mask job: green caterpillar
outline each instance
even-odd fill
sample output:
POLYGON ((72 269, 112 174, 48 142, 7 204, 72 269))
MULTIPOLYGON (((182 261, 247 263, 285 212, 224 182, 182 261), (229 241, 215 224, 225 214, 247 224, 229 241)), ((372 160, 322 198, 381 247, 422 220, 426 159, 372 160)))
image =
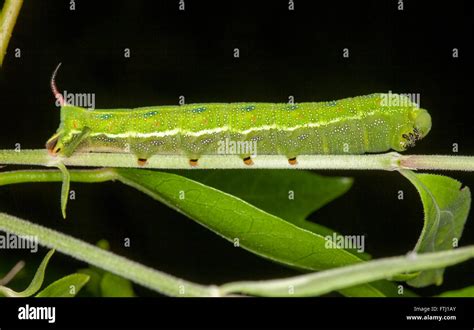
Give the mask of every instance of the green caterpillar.
MULTIPOLYGON (((197 166, 200 155, 217 154, 223 140, 251 142, 258 144, 258 154, 284 154, 292 165, 296 164, 296 156, 306 154, 357 154, 383 152, 391 149, 402 151, 414 145, 416 141, 426 136, 431 128, 431 118, 428 112, 402 95, 380 93, 327 102, 289 104, 261 103, 214 103, 148 107, 132 109, 116 109, 92 110, 66 104, 57 89, 54 80, 57 68, 51 80, 52 90, 61 105, 61 122, 57 132, 46 142, 46 147, 53 156, 58 154, 68 157, 76 151, 89 152, 129 152, 137 156, 138 163, 143 166, 152 155, 181 154, 187 156, 192 166, 197 166), (398 102, 390 102, 395 97, 398 102)), ((252 165, 251 154, 247 151, 238 154, 246 164, 252 165)))

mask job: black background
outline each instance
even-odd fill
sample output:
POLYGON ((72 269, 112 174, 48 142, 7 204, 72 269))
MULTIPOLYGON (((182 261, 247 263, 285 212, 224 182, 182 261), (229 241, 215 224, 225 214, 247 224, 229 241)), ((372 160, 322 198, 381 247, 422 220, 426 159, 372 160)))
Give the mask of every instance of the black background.
MULTIPOLYGON (((0 148, 10 149, 20 142, 22 149, 41 148, 59 125, 59 114, 49 87, 51 73, 60 61, 62 65, 57 82, 60 90, 96 93, 96 108, 134 107, 152 105, 177 104, 179 95, 185 95, 187 103, 251 101, 260 102, 286 102, 289 95, 294 95, 296 101, 322 101, 379 92, 421 93, 421 106, 432 114, 433 128, 428 137, 407 153, 452 154, 452 143, 459 143, 459 154, 474 155, 474 143, 471 123, 473 8, 469 1, 462 2, 404 1, 404 11, 397 10, 397 1, 295 1, 295 11, 288 11, 288 1, 185 1, 186 11, 178 11, 178 1, 76 1, 76 11, 69 11, 69 1, 38 1, 26 0, 20 14, 0 76, 0 148), (342 48, 349 48, 350 58, 342 58, 342 48), (240 48, 240 59, 233 58, 233 48, 240 48), (21 48, 21 58, 14 58, 14 48, 21 48), (124 58, 124 48, 131 49, 131 58, 124 58), (459 48, 459 58, 452 58, 453 48, 459 48)), ((116 183, 88 184, 71 183, 77 199, 68 203, 68 220, 61 219, 59 203, 60 186, 57 182, 0 187, 0 210, 61 231, 92 243, 104 238, 110 242, 113 251, 150 266, 192 281, 217 284, 233 280, 274 278, 297 273, 237 248, 199 225, 131 188, 116 183), (132 238, 132 248, 123 248, 123 237, 132 238)), ((311 216, 314 220, 346 234, 366 234, 366 250, 375 257, 403 254, 413 248, 422 228, 422 207, 414 187, 397 173, 381 172, 340 171, 321 174, 350 176, 355 178, 354 186, 348 193, 311 216), (396 199, 399 189, 406 193, 403 201, 396 199)), ((429 287, 416 292, 428 295, 472 285, 472 270, 474 263, 470 261, 447 269, 443 288, 429 287)), ((48 269, 48 280, 85 266, 57 253, 48 269)), ((40 260, 25 253, 2 251, 2 270, 9 268, 20 258, 33 261, 26 266, 32 271, 40 260)), ((474 226, 470 214, 460 245, 474 244, 474 226)), ((474 188, 473 173, 448 172, 449 175, 474 188)), ((136 287, 141 296, 155 296, 152 292, 136 287)))

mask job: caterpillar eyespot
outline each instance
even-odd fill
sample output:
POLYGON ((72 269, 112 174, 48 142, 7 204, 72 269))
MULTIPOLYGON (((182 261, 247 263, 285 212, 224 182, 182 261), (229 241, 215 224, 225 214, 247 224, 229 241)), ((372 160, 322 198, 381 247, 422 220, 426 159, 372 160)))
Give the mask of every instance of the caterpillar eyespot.
MULTIPOLYGON (((409 100, 404 100, 403 104, 384 104, 387 94, 378 93, 328 102, 283 103, 214 103, 148 107, 132 109, 98 109, 92 110, 63 103, 61 107, 61 122, 57 131, 45 144, 50 154, 68 156, 76 152, 128 152, 134 154, 143 166, 152 155, 182 154, 188 157, 191 166, 197 166, 201 155, 221 153, 222 141, 234 141, 237 147, 242 143, 255 144, 259 154, 284 154, 291 165, 296 165, 298 155, 309 154, 358 154, 384 152, 390 150, 403 151, 428 134, 431 128, 431 118, 428 112, 409 100)), ((247 165, 251 165, 255 150, 233 148, 234 153, 239 155, 247 165)), ((55 93, 56 99, 61 98, 55 93)))

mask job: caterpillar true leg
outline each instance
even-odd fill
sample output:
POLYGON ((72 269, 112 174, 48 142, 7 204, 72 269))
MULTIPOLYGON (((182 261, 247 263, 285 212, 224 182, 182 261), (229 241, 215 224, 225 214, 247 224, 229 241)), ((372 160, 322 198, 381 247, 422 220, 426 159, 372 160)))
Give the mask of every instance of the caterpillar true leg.
POLYGON ((251 157, 249 155, 247 158, 246 156, 243 160, 246 165, 250 166, 254 164, 254 163, 251 157))
POLYGON ((147 163, 147 159, 143 158, 138 158, 137 161, 138 165, 141 166, 145 166, 147 163))
POLYGON ((63 151, 65 156, 68 157, 75 151, 79 144, 87 138, 91 131, 90 127, 85 126, 79 134, 74 136, 70 143, 68 145, 64 146, 63 151))
POLYGON ((87 138, 91 131, 89 127, 85 127, 79 134, 75 135, 71 138, 70 142, 66 144, 62 143, 59 143, 61 138, 61 134, 59 133, 56 134, 48 140, 46 144, 46 148, 50 154, 54 156, 60 152, 68 157, 76 150, 79 144, 87 138))
POLYGON ((194 167, 198 165, 198 159, 190 159, 189 162, 190 165, 194 167))

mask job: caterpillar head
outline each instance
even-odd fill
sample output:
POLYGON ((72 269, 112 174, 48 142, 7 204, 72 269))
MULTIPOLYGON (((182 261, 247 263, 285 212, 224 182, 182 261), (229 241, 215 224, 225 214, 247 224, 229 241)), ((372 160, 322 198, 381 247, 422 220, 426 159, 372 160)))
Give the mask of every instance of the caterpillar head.
POLYGON ((431 117, 426 109, 418 108, 414 108, 412 112, 411 111, 409 115, 412 126, 405 130, 401 133, 400 146, 401 151, 406 150, 407 148, 415 146, 416 141, 420 140, 428 134, 431 129, 431 117))

